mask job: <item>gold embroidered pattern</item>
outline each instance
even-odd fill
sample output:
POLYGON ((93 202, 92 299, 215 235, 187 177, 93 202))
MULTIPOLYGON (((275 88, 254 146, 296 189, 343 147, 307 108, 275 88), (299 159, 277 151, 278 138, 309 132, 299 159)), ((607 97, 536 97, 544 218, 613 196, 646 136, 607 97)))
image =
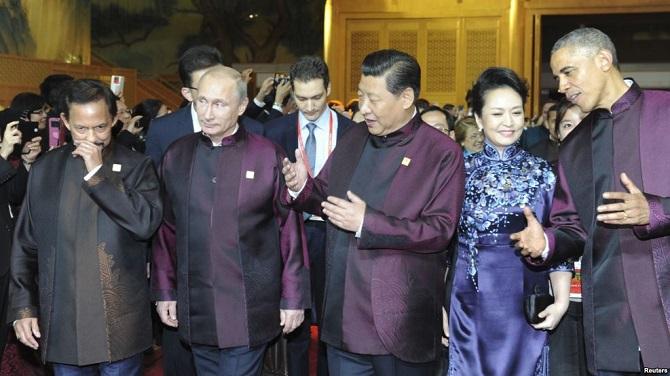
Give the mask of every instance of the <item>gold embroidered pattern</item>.
POLYGON ((32 318, 36 318, 37 316, 36 312, 32 309, 28 307, 24 307, 26 308, 22 308, 17 311, 17 318, 20 319, 32 318))

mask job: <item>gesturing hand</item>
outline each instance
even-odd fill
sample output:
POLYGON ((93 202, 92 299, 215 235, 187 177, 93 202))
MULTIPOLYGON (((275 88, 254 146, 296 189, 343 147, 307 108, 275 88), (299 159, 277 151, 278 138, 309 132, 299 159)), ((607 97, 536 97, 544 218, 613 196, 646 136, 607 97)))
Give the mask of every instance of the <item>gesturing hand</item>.
POLYGON ((178 327, 177 310, 177 301, 156 301, 156 310, 162 322, 166 325, 172 327, 178 327))
POLYGON ((523 210, 527 223, 527 225, 525 229, 510 236, 511 240, 516 241, 515 245, 523 256, 529 256, 533 258, 540 257, 546 246, 543 227, 538 221, 529 207, 524 207, 523 210))
POLYGON ((647 199, 637 186, 629 178, 626 173, 622 173, 620 176, 621 183, 629 192, 607 192, 603 193, 603 198, 607 199, 620 200, 621 202, 601 205, 597 207, 597 220, 608 224, 619 225, 647 225, 649 222, 650 211, 647 199))
POLYGON ((328 216, 328 220, 338 227, 345 230, 353 232, 357 232, 363 222, 366 208, 366 203, 359 197, 350 191, 347 191, 348 200, 343 199, 332 196, 328 196, 326 201, 322 202, 323 213, 328 216))
POLYGON ((308 172, 299 149, 295 149, 296 162, 292 163, 288 158, 284 158, 282 172, 288 189, 294 192, 299 192, 304 186, 307 180, 308 172))

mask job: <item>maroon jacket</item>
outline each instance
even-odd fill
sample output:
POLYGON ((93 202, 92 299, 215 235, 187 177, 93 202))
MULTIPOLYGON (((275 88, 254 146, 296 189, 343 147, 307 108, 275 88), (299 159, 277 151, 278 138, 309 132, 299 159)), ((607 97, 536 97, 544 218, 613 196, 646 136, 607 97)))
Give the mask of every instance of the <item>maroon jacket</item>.
MULTIPOLYGON (((617 370, 617 363, 621 362, 620 356, 613 355, 626 338, 616 339, 616 331, 622 332, 631 318, 645 367, 662 367, 667 365, 670 353, 670 166, 667 149, 670 144, 670 93, 659 91, 641 91, 635 83, 613 106, 611 114, 614 120, 613 141, 603 153, 595 153, 592 139, 597 116, 594 111, 573 131, 561 147, 559 167, 559 180, 552 209, 552 228, 547 230, 550 250, 549 263, 581 255, 583 249, 582 276, 586 350, 590 370, 617 370), (618 172, 626 172, 650 202, 650 225, 617 229, 620 241, 627 243, 614 253, 603 252, 603 242, 594 241, 596 206, 594 188, 596 176, 609 166, 596 163, 603 154, 612 159, 614 190, 621 191, 618 172), (604 273, 603 267, 612 262, 621 263, 623 273, 604 273), (616 308, 616 301, 621 299, 621 292, 610 291, 615 282, 617 286, 625 286, 625 300, 616 308), (616 135, 622 132, 621 127, 627 127, 628 137, 617 139, 616 135)), ((636 364, 637 352, 632 351, 632 362, 636 364)))
MULTIPOLYGON (((411 362, 427 362, 437 359, 440 349, 441 321, 444 296, 445 254, 458 223, 464 194, 463 153, 459 146, 438 131, 424 123, 418 115, 398 131, 403 139, 395 148, 402 151, 401 166, 379 166, 379 168, 397 168, 381 207, 367 207, 361 237, 355 240, 353 233, 345 232, 349 240, 349 251, 372 250, 371 303, 376 332, 387 351, 400 359, 411 362)), ((366 126, 353 126, 343 136, 321 172, 315 179, 310 179, 293 204, 299 210, 321 215, 321 203, 328 196, 345 197, 353 174, 370 135, 366 126)), ((342 348, 342 334, 339 325, 342 315, 342 306, 333 303, 326 291, 322 329, 322 340, 331 345, 342 348)), ((333 258, 336 234, 343 231, 328 222, 326 254, 333 258)), ((333 272, 332 262, 327 261, 327 285, 331 279, 328 275, 333 272)))
POLYGON ((164 156, 160 170, 165 203, 164 219, 155 239, 153 249, 152 292, 156 301, 176 300, 180 334, 189 344, 195 338, 208 338, 212 343, 202 343, 223 348, 247 345, 254 346, 268 342, 280 333, 279 309, 304 309, 310 306, 308 259, 302 221, 299 214, 280 205, 278 197, 283 188, 281 165, 283 155, 275 145, 265 138, 248 132, 241 127, 234 135, 224 139, 222 148, 230 148, 229 158, 216 165, 217 177, 212 214, 193 227, 193 221, 203 220, 191 216, 192 200, 203 200, 205 188, 193 183, 202 180, 201 172, 193 169, 198 148, 211 142, 199 133, 186 136, 172 144, 164 156), (192 230, 209 238, 197 244, 206 244, 205 249, 189 249, 194 242, 192 230), (230 270, 222 270, 221 265, 229 265, 233 265, 230 270))

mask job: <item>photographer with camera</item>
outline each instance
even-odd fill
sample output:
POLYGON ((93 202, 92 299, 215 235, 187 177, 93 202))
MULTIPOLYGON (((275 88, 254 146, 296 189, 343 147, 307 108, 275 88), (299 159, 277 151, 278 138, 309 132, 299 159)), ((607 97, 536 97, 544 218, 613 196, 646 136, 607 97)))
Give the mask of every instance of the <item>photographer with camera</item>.
POLYGON ((264 80, 257 94, 247 107, 245 115, 253 118, 263 123, 276 119, 284 115, 283 108, 290 96, 290 85, 289 78, 283 75, 275 73, 274 77, 269 77, 264 80))
MULTIPOLYGON (((7 307, 7 299, 9 279, 9 261, 13 230, 17 211, 12 209, 20 205, 24 197, 28 174, 27 170, 40 153, 39 143, 39 137, 24 144, 25 153, 21 154, 22 163, 11 163, 17 161, 14 157, 16 145, 21 145, 22 134, 18 127, 21 112, 10 108, 0 112, 0 314, 2 318, 6 317, 7 307)), ((8 338, 9 324, 3 321, 0 325, 0 360, 8 338)))

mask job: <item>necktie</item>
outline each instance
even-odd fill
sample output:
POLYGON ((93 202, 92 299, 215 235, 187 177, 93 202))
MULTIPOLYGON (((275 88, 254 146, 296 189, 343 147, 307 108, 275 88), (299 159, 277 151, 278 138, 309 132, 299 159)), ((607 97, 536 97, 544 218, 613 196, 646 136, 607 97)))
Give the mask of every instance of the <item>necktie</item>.
POLYGON ((309 123, 305 126, 309 129, 309 135, 305 143, 305 149, 309 163, 312 175, 316 175, 315 169, 316 151, 316 140, 314 132, 316 125, 315 123, 309 123))

